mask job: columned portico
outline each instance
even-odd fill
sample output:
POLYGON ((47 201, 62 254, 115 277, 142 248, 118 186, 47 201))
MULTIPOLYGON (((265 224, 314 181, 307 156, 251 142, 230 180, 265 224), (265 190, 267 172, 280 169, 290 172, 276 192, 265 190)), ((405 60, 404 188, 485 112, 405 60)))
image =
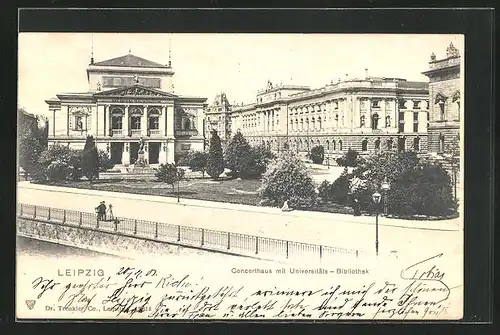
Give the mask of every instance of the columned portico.
POLYGON ((206 98, 180 96, 171 92, 171 78, 174 73, 170 66, 152 62, 130 54, 129 55, 89 65, 87 72, 89 83, 89 90, 83 93, 71 93, 57 94, 55 98, 45 101, 49 105, 51 132, 49 136, 49 144, 62 143, 67 144, 76 149, 83 149, 87 134, 95 135, 99 150, 105 150, 117 166, 126 165, 134 165, 138 159, 139 141, 144 142, 144 158, 150 165, 174 163, 175 153, 187 150, 203 150, 204 136, 204 110, 206 106, 206 98))

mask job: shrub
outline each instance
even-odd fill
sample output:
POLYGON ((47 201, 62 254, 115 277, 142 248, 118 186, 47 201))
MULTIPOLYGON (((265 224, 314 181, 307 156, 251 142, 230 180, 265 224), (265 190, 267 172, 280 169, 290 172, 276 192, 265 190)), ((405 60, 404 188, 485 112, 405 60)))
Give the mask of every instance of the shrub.
POLYGON ((204 178, 205 171, 207 166, 207 153, 198 151, 197 152, 193 152, 190 156, 189 164, 188 165, 192 171, 197 171, 202 172, 202 177, 204 178))
POLYGON ((276 155, 268 148, 262 145, 251 148, 251 161, 250 163, 251 171, 247 172, 246 175, 247 179, 249 177, 260 178, 266 170, 269 163, 274 159, 276 159, 276 155))
POLYGON ((312 161, 313 163, 318 164, 322 164, 324 160, 324 147, 320 145, 321 146, 314 146, 311 150, 309 157, 312 161))
POLYGON ((259 192, 262 204, 272 206, 282 206, 287 199, 289 204, 292 208, 309 208, 315 205, 317 200, 317 196, 314 183, 304 163, 294 154, 287 152, 271 162, 263 176, 262 183, 259 192))
POLYGON ((113 169, 114 165, 111 159, 106 151, 102 150, 98 150, 98 160, 99 172, 102 172, 113 169))
POLYGON ((63 181, 69 178, 71 171, 71 170, 67 163, 61 160, 57 159, 50 163, 45 170, 45 172, 46 176, 49 181, 63 181))
POLYGON ((69 172, 66 179, 70 178, 74 180, 78 180, 82 175, 81 165, 82 151, 72 149, 67 146, 63 146, 59 144, 56 144, 49 147, 41 153, 38 161, 39 163, 41 172, 43 176, 49 178, 47 172, 48 166, 57 161, 67 166, 69 172))
POLYGON ((388 193, 388 202, 390 213, 398 215, 419 215, 442 216, 451 214, 457 210, 457 205, 453 198, 449 174, 440 166, 427 164, 407 171, 388 193))
POLYGON ((391 189, 387 192, 388 202, 388 213, 402 216, 421 215, 440 216, 447 215, 456 210, 456 204, 453 199, 449 174, 439 165, 434 165, 428 162, 421 162, 416 153, 412 152, 387 152, 370 156, 353 171, 354 176, 351 180, 351 195, 358 199, 362 208, 371 212, 376 208, 371 195, 376 191, 380 191, 380 184, 386 176, 391 179, 391 189))
POLYGON ((194 152, 190 150, 188 151, 183 151, 174 155, 175 164, 178 166, 189 166, 194 152))
POLYGON ((336 159, 336 161, 339 166, 348 167, 357 167, 360 160, 358 153, 356 151, 349 148, 347 152, 343 156, 336 159))
POLYGON ((319 195, 324 201, 331 201, 340 204, 347 204, 350 200, 349 198, 350 184, 348 176, 346 173, 342 173, 332 184, 325 180, 318 189, 319 195))
POLYGON ((210 146, 208 155, 207 160, 207 166, 206 171, 212 178, 217 179, 224 170, 224 160, 222 151, 221 142, 216 130, 212 130, 212 135, 210 139, 210 146))
POLYGON ((157 170, 156 168, 155 177, 159 180, 157 181, 163 182, 167 184, 172 186, 172 190, 174 190, 174 184, 178 181, 182 180, 184 176, 184 170, 180 168, 177 168, 174 164, 170 164, 168 163, 166 164, 161 164, 157 170))

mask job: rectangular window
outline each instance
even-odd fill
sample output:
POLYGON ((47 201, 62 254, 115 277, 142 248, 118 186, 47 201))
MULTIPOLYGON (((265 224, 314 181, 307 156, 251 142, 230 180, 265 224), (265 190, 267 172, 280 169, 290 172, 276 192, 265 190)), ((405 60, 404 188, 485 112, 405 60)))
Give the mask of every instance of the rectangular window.
POLYGON ((190 150, 191 146, 191 144, 182 144, 181 146, 181 150, 186 151, 190 150))
POLYGON ((413 132, 418 132, 418 122, 414 122, 413 127, 413 132))

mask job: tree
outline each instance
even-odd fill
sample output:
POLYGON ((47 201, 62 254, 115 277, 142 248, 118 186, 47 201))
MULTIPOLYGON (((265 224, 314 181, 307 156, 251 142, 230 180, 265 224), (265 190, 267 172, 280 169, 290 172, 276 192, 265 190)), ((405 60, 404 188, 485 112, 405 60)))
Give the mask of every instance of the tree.
POLYGON ((72 149, 68 146, 64 146, 59 144, 55 144, 50 146, 40 154, 38 161, 40 168, 41 177, 51 180, 65 180, 70 178, 76 180, 80 178, 82 174, 81 169, 81 162, 82 154, 81 150, 76 150, 72 149), (55 172, 53 171, 58 171, 57 174, 65 174, 56 178, 52 178, 55 172), (53 163, 57 165, 57 169, 53 166, 49 168, 53 163), (65 165, 65 169, 61 167, 65 165))
POLYGON ((456 209, 452 196, 449 174, 440 164, 421 161, 415 152, 386 152, 372 155, 359 165, 353 172, 353 176, 350 180, 350 190, 351 196, 358 199, 361 207, 369 211, 374 210, 375 206, 372 200, 372 194, 376 191, 380 191, 381 182, 387 177, 391 182, 391 189, 387 192, 388 200, 388 213, 401 216, 422 215, 434 215, 438 216, 447 215, 456 209))
POLYGON ((174 191, 174 187, 175 183, 181 180, 184 176, 184 170, 177 167, 173 164, 165 163, 167 164, 161 164, 155 173, 155 177, 160 181, 172 186, 172 191, 174 191))
POLYGON ((314 164, 322 164, 324 160, 324 147, 320 145, 318 146, 314 146, 311 150, 310 154, 310 158, 314 164))
POLYGON ((456 211, 457 207, 452 195, 450 179, 449 175, 441 166, 437 165, 426 164, 415 169, 408 170, 396 184, 394 188, 388 193, 389 199, 389 209, 391 213, 398 215, 423 215, 440 216, 449 215, 456 211))
POLYGON ((192 171, 197 171, 202 172, 202 176, 204 179, 204 175, 207 167, 207 153, 199 151, 197 151, 192 153, 190 160, 188 165, 192 171))
POLYGON ((37 179, 43 177, 43 172, 38 161, 42 152, 47 148, 47 133, 45 128, 39 128, 40 116, 35 116, 28 113, 22 108, 18 108, 18 128, 19 148, 18 146, 19 154, 19 164, 30 177, 37 179))
POLYGON ((261 198, 261 204, 269 206, 282 206, 287 199, 291 208, 309 208, 315 205, 317 200, 317 196, 314 183, 305 165, 295 154, 288 152, 284 152, 281 156, 271 162, 263 175, 261 187, 259 189, 259 195, 261 198))
POLYGON ((221 142, 216 130, 212 130, 212 134, 210 140, 210 145, 207 160, 207 166, 206 171, 213 179, 217 179, 224 170, 224 161, 222 149, 221 142))
POLYGON ((93 136, 87 136, 85 145, 82 156, 82 172, 84 176, 88 179, 91 184, 95 178, 96 180, 99 176, 99 168, 98 153, 93 136))
POLYGON ((348 204, 349 200, 350 183, 348 174, 344 171, 333 183, 331 183, 325 180, 321 185, 318 190, 319 195, 323 201, 332 201, 339 204, 348 204))
POLYGON ((234 177, 238 177, 243 178, 246 173, 244 172, 250 169, 249 164, 252 164, 252 160, 251 147, 248 142, 241 133, 238 131, 231 139, 230 143, 228 145, 224 154, 225 163, 225 167, 231 170, 234 177))
POLYGON ((112 169, 114 166, 114 164, 109 156, 109 154, 104 150, 98 150, 98 160, 99 172, 103 172, 112 169))
POLYGON ((357 166, 360 161, 358 152, 349 148, 346 154, 345 154, 341 157, 336 159, 336 161, 339 166, 350 167, 357 167, 357 166))

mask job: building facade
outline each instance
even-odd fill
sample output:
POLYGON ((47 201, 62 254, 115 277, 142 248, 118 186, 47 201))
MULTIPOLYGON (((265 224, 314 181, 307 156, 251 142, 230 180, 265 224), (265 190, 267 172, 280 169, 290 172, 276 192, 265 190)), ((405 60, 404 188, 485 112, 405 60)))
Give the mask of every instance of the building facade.
POLYGON ((203 150, 204 140, 204 130, 203 121, 207 98, 182 96, 173 93, 172 79, 174 72, 170 62, 166 65, 153 62, 130 54, 95 63, 92 58, 87 70, 89 91, 81 93, 61 93, 46 101, 50 110, 49 123, 49 145, 57 143, 77 149, 83 149, 87 135, 92 135, 96 139, 97 147, 107 152, 114 163, 118 165, 134 164, 138 156, 139 142, 142 138, 145 143, 145 156, 150 164, 174 163, 174 153, 186 150, 203 150))
POLYGON ((410 81, 394 78, 369 77, 367 72, 365 78, 340 80, 318 89, 301 86, 282 85, 274 86, 269 81, 265 90, 258 91, 255 103, 242 106, 233 106, 231 113, 232 132, 239 131, 253 144, 262 144, 277 152, 286 146, 290 149, 302 154, 308 153, 313 146, 322 145, 325 149, 327 159, 341 155, 350 148, 362 154, 386 150, 413 150, 424 153, 427 149, 427 135, 429 99, 428 83, 410 81))
POLYGON ((216 95, 213 101, 207 108, 205 114, 205 127, 206 145, 208 145, 212 131, 215 129, 223 144, 227 142, 232 136, 231 131, 231 109, 232 107, 225 93, 221 92, 221 93, 216 95))
POLYGON ((428 139, 428 150, 431 155, 437 155, 446 152, 454 142, 459 142, 460 126, 460 113, 461 93, 460 89, 461 85, 460 78, 460 53, 451 42, 446 51, 446 57, 442 59, 437 60, 434 54, 431 55, 431 59, 429 63, 429 69, 422 73, 429 77, 429 97, 430 101, 429 116, 428 139))

